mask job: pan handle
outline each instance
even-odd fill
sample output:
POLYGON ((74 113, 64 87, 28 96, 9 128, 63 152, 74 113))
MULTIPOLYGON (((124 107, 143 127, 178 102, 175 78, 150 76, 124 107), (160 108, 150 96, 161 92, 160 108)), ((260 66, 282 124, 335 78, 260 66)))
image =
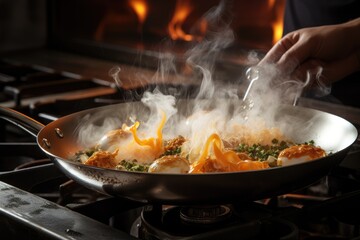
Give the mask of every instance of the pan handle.
POLYGON ((19 112, 12 109, 0 106, 0 118, 5 120, 21 128, 35 137, 37 137, 37 136, 41 129, 45 127, 43 124, 19 112))

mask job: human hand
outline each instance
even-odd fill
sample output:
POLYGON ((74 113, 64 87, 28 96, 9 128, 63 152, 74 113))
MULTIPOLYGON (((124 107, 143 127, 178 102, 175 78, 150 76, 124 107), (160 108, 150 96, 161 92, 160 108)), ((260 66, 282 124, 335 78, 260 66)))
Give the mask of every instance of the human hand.
POLYGON ((293 79, 302 80, 315 80, 310 78, 316 78, 320 77, 323 82, 330 83, 341 79, 354 72, 360 70, 360 18, 343 24, 323 26, 310 28, 306 28, 295 31, 288 34, 279 41, 266 55, 257 65, 261 67, 269 64, 273 66, 284 76, 289 76, 293 79), (318 69, 321 69, 321 75, 318 75, 318 69))

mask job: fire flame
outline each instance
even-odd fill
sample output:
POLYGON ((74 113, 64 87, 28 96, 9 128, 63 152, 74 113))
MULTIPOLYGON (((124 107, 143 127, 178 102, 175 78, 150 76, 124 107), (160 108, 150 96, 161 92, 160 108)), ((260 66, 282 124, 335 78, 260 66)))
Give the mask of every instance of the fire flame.
POLYGON ((139 24, 139 28, 140 30, 147 16, 148 10, 147 3, 146 5, 146 0, 129 0, 129 4, 132 9, 133 9, 136 14, 138 18, 139 24))
POLYGON ((273 44, 274 44, 279 40, 281 39, 283 32, 283 26, 282 21, 275 21, 277 22, 273 23, 273 44))
POLYGON ((268 0, 268 6, 270 10, 274 12, 275 17, 273 21, 272 22, 273 36, 272 43, 274 44, 279 40, 281 39, 283 32, 283 18, 284 4, 284 0, 268 0))
MULTIPOLYGON (((187 18, 193 10, 193 7, 190 0, 177 0, 173 17, 168 26, 168 31, 171 38, 171 39, 176 40, 181 39, 187 41, 191 41, 196 40, 200 41, 202 38, 202 36, 197 36, 185 33, 182 27, 183 24, 187 18)), ((199 26, 200 33, 204 33, 206 30, 207 24, 205 20, 201 20, 199 26)))

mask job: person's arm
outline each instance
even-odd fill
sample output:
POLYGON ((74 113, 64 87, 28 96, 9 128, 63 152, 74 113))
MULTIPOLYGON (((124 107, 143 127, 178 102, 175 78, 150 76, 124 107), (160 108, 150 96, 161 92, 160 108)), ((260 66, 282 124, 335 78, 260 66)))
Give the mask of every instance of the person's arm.
POLYGON ((282 73, 298 79, 306 79, 306 72, 312 69, 322 67, 322 77, 325 81, 330 83, 339 80, 352 73, 360 70, 360 18, 359 18, 343 24, 300 29, 290 33, 285 36, 277 43, 273 47, 260 62, 258 66, 266 66, 266 64, 274 65, 282 73))

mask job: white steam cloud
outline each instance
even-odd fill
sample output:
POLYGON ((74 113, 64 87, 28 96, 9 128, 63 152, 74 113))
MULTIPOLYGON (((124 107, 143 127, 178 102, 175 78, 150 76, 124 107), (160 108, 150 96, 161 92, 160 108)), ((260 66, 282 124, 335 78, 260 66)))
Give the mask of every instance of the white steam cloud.
MULTIPOLYGON (((297 81, 289 79, 278 78, 281 74, 271 65, 260 68, 255 67, 248 71, 247 77, 243 75, 243 80, 249 87, 244 96, 239 96, 238 91, 233 84, 218 83, 213 79, 216 62, 220 57, 224 50, 232 44, 235 38, 230 26, 230 21, 226 19, 226 4, 223 0, 219 5, 206 13, 204 17, 208 24, 208 30, 203 40, 185 53, 187 67, 192 75, 201 78, 199 91, 196 97, 182 104, 177 104, 177 99, 173 96, 163 94, 157 87, 153 92, 147 92, 143 95, 142 102, 151 110, 145 115, 139 111, 136 117, 136 111, 131 111, 131 116, 125 116, 133 120, 140 119, 142 130, 149 136, 154 136, 161 117, 161 112, 166 113, 166 123, 163 133, 165 139, 182 135, 190 140, 189 152, 197 154, 210 134, 217 133, 224 139, 230 140, 235 137, 244 139, 251 135, 259 137, 263 131, 279 127, 275 121, 275 114, 280 104, 294 104, 303 91, 304 87, 308 86, 310 77, 304 81, 297 81)), ((79 139, 82 144, 89 146, 88 138, 92 144, 107 131, 122 126, 118 119, 111 118, 103 122, 102 126, 96 126, 93 121, 82 122, 79 131, 79 139)), ((170 52, 162 52, 158 69, 153 78, 157 82, 164 80, 171 74, 178 74, 175 59, 175 55, 170 52)), ((110 72, 118 86, 122 86, 120 79, 120 68, 113 68, 110 72)), ((249 62, 258 62, 258 57, 255 52, 249 52, 249 62)), ((330 91, 328 86, 320 84, 322 93, 330 91)), ((321 83, 321 69, 318 69, 317 76, 318 82, 321 83)), ((261 139, 265 142, 270 139, 261 139)), ((286 121, 281 120, 286 126, 286 121)))

